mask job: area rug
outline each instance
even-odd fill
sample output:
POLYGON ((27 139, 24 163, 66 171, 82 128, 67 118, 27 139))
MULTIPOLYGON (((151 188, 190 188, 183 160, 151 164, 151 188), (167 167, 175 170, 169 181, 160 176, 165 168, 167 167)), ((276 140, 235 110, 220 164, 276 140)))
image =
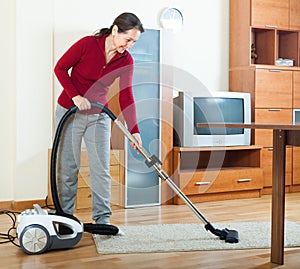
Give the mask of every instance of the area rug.
MULTIPOLYGON (((111 236, 93 235, 98 254, 142 253, 153 252, 171 252, 186 251, 213 250, 265 248, 270 248, 271 244, 271 226, 270 222, 237 222, 235 223, 217 223, 213 224, 214 227, 221 230, 225 228, 237 230, 239 234, 239 243, 234 244, 226 243, 225 242, 206 230, 202 224, 165 224, 151 225, 129 226, 119 226, 120 230, 125 234, 123 235, 111 236)), ((293 222, 285 222, 285 247, 296 247, 300 246, 300 225, 293 222)))

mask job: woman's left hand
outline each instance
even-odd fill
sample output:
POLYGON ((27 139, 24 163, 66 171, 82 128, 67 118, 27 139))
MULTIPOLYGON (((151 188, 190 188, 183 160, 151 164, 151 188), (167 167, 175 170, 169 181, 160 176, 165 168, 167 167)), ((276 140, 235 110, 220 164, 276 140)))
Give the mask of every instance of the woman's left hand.
MULTIPOLYGON (((136 141, 138 145, 138 146, 142 148, 142 140, 140 134, 141 133, 135 133, 133 134, 132 134, 136 141)), ((136 145, 132 142, 130 142, 130 146, 139 153, 139 152, 136 145)))

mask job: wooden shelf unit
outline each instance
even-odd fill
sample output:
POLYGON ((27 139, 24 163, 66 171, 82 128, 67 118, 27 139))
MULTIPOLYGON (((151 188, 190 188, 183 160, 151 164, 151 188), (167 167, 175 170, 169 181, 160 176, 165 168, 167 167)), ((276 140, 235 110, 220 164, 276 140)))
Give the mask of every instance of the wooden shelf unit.
MULTIPOLYGON (((198 202, 239 198, 260 197, 263 183, 261 164, 261 147, 257 146, 240 146, 238 147, 216 147, 190 148, 174 147, 173 151, 174 161, 174 181, 178 186, 189 198, 193 202, 198 202)), ((174 201, 175 204, 181 204, 183 203, 179 197, 175 196, 174 201)))
MULTIPOLYGON (((293 109, 300 107, 300 0, 230 0, 230 52, 229 91, 246 92, 251 93, 252 113, 252 122, 259 123, 282 123, 293 124, 293 109), (280 66, 275 64, 277 58, 293 59, 293 66, 280 66)), ((270 160, 272 156, 272 130, 254 130, 251 143, 262 147, 262 164, 264 179, 264 188, 262 193, 271 193, 272 164, 270 160)), ((292 147, 288 147, 286 151, 287 160, 286 165, 286 181, 287 191, 292 191, 300 188, 297 178, 297 166, 294 159, 300 159, 300 152, 292 147)))

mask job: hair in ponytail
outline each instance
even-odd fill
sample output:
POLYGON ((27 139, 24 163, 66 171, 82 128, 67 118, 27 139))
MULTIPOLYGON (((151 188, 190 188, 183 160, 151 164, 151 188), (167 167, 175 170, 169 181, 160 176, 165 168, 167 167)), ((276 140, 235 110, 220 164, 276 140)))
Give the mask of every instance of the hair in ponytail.
POLYGON ((94 34, 94 36, 99 38, 100 37, 106 34, 111 34, 113 26, 116 25, 118 28, 118 33, 122 33, 134 28, 139 30, 141 33, 144 32, 144 29, 142 24, 139 19, 135 14, 127 12, 120 14, 114 21, 110 28, 103 28, 94 34))

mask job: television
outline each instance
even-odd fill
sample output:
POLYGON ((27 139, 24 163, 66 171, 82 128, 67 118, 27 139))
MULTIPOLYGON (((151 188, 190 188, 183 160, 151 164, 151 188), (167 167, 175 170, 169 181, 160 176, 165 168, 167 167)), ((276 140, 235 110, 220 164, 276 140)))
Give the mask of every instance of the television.
POLYGON ((228 146, 245 146, 250 145, 251 133, 251 129, 247 128, 225 128, 198 127, 196 123, 206 123, 204 124, 216 123, 227 124, 225 123, 247 124, 251 123, 251 101, 249 93, 235 92, 226 92, 216 91, 214 92, 210 92, 205 95, 195 95, 185 92, 178 92, 178 94, 173 100, 173 128, 174 132, 173 136, 174 140, 174 146, 187 147, 205 147, 228 146))
POLYGON ((300 124, 300 109, 293 109, 293 124, 296 125, 300 124))

